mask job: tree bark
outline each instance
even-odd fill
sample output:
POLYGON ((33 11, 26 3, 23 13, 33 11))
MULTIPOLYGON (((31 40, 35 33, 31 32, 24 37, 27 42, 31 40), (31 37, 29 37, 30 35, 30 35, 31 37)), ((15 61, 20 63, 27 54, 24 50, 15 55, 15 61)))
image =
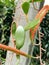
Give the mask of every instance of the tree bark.
MULTIPOLYGON (((20 7, 23 2, 23 0, 19 0, 19 1, 16 8, 15 13, 14 21, 16 21, 17 25, 22 25, 24 27, 27 23, 27 22, 24 12, 23 12, 21 7, 20 7)), ((7 51, 7 55, 5 65, 16 65, 18 61, 17 57, 16 59, 16 54, 10 51, 7 51)), ((31 54, 31 50, 30 49, 32 48, 31 45, 32 47, 31 42, 29 36, 29 31, 27 31, 26 34, 24 45, 21 49, 23 51, 27 53, 31 54), (29 52, 29 50, 30 50, 30 51, 29 52)), ((28 20, 31 21, 32 21, 34 17, 35 17, 38 12, 39 11, 34 10, 33 6, 32 5, 31 3, 28 15, 28 20)), ((29 65, 25 63, 27 63, 27 60, 29 62, 31 61, 26 58, 27 57, 20 56, 20 61, 18 65, 29 65)), ((14 45, 11 41, 11 36, 10 39, 9 46, 14 47, 14 45)), ((38 7, 39 9, 39 6, 38 7)))

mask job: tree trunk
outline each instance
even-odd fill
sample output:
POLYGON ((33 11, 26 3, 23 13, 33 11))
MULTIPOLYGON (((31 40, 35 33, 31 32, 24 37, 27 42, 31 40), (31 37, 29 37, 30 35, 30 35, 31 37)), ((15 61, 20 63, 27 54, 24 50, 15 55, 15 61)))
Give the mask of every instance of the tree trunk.
MULTIPOLYGON (((27 22, 24 12, 23 13, 22 8, 20 8, 21 5, 23 1, 21 0, 19 0, 19 1, 17 5, 15 13, 15 17, 14 21, 16 21, 18 25, 22 25, 24 27, 27 23, 27 22)), ((24 46, 21 48, 21 51, 31 54, 31 49, 32 51, 31 47, 32 48, 31 42, 29 36, 29 31, 27 31, 26 34, 24 46)), ((18 59, 16 59, 16 54, 10 51, 7 51, 7 55, 5 65, 16 65, 18 61, 18 59)), ((28 19, 29 21, 33 20, 33 19, 36 15, 38 12, 39 11, 34 10, 33 6, 32 5, 31 3, 28 15, 28 19)), ((29 65, 25 63, 28 63, 26 61, 30 62, 26 57, 20 56, 20 61, 18 65, 29 65)), ((11 36, 10 39, 9 46, 14 47, 14 45, 11 41, 11 36)), ((38 8, 39 10, 39 5, 38 8)), ((37 5, 37 4, 36 3, 36 5, 37 5)))

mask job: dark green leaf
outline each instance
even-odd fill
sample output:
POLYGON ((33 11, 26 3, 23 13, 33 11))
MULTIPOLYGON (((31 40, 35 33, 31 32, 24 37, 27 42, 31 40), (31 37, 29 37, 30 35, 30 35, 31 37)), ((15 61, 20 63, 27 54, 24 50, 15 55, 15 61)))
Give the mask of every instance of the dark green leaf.
POLYGON ((22 4, 22 8, 25 14, 27 15, 29 10, 30 5, 29 2, 25 2, 22 4))

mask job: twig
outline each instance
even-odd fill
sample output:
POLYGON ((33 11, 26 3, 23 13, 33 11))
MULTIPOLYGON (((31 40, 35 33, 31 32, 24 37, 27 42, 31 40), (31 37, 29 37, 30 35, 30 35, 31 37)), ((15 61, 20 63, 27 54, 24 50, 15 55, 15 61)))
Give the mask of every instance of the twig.
POLYGON ((11 51, 17 54, 30 58, 35 58, 33 56, 26 54, 26 53, 19 50, 15 48, 13 48, 9 46, 4 45, 0 43, 0 49, 7 50, 11 51))
POLYGON ((41 57, 39 56, 35 57, 32 58, 36 59, 39 59, 41 57))
POLYGON ((41 38, 40 31, 40 27, 38 33, 39 31, 39 38, 40 50, 40 64, 42 65, 42 61, 41 56, 42 58, 41 54, 42 56, 41 44, 41 38))
POLYGON ((39 38, 40 50, 40 65, 43 65, 42 60, 42 51, 47 51, 41 47, 41 35, 43 37, 44 34, 40 32, 40 28, 39 31, 39 38))
POLYGON ((36 8, 33 2, 33 8, 37 11, 38 11, 40 10, 36 8))
POLYGON ((41 44, 34 44, 36 43, 32 44, 34 46, 39 46, 41 44))
POLYGON ((41 48, 42 51, 47 51, 45 49, 41 48))
POLYGON ((0 59, 0 65, 2 65, 2 61, 0 59))

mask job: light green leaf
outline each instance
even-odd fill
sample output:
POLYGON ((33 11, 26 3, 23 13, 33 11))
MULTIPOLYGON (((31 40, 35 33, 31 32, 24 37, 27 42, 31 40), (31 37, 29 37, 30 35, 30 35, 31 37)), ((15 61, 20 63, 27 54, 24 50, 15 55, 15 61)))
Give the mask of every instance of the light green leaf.
POLYGON ((24 28, 26 32, 28 30, 35 27, 40 21, 39 19, 36 19, 34 20, 33 21, 28 23, 25 27, 26 28, 24 28))
POLYGON ((7 6, 8 6, 10 2, 8 1, 10 0, 4 0, 4 1, 6 5, 7 6))
POLYGON ((25 37, 25 32, 23 27, 22 26, 18 26, 17 30, 16 28, 15 36, 16 44, 16 48, 19 49, 24 45, 25 37))
POLYGON ((25 2, 22 4, 22 8, 25 14, 27 15, 29 10, 30 5, 29 2, 25 2))

